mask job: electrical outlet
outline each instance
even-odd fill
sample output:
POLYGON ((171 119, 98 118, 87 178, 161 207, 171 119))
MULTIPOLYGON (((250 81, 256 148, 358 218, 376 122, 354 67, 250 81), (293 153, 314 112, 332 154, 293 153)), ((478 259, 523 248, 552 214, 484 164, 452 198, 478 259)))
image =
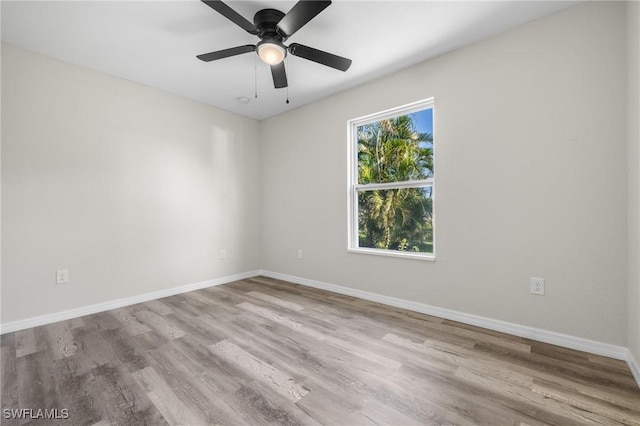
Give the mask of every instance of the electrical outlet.
POLYGON ((531 294, 538 295, 544 295, 545 293, 545 282, 544 278, 531 277, 530 280, 530 290, 531 294))
POLYGON ((303 253, 302 249, 298 249, 297 256, 298 259, 303 259, 303 253))
POLYGON ((220 259, 226 259, 226 251, 225 249, 221 249, 220 252, 220 259))
POLYGON ((56 270, 56 284, 65 284, 69 282, 69 271, 66 269, 62 269, 60 270, 56 270))

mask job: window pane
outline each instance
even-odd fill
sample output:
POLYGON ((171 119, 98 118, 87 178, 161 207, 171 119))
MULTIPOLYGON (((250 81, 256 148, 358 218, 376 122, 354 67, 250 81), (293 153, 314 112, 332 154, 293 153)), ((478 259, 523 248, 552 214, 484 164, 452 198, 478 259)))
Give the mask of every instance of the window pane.
POLYGON ((425 187, 392 189, 386 190, 362 190, 358 192, 358 233, 359 247, 415 252, 428 253, 433 253, 432 198, 432 186, 425 187))
POLYGON ((357 127, 358 149, 358 184, 395 182, 416 180, 420 180, 433 177, 433 134, 432 109, 430 108, 418 112, 382 120, 357 127))

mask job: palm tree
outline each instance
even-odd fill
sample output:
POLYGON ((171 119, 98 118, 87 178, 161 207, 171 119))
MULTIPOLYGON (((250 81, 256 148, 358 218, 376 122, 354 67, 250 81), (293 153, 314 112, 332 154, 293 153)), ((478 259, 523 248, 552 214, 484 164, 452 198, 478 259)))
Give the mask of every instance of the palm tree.
MULTIPOLYGON (((430 188, 418 187, 363 191, 359 192, 359 220, 360 246, 384 249, 422 251, 432 251, 432 208, 430 188)), ((411 115, 403 115, 358 127, 358 179, 360 184, 398 182, 426 179, 433 176, 433 163, 432 134, 417 132, 411 115)))

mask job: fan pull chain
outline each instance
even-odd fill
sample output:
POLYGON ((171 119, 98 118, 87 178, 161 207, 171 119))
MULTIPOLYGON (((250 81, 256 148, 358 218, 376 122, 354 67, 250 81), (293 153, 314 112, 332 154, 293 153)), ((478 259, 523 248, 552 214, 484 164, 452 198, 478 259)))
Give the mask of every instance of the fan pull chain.
POLYGON ((254 55, 254 95, 256 100, 258 96, 257 87, 257 57, 258 56, 254 55))
MULTIPOLYGON (((286 104, 289 104, 289 85, 287 82, 286 91, 286 104)), ((289 76, 291 76, 291 68, 289 67, 289 76)), ((290 64, 287 58, 286 65, 287 63, 288 67, 290 64)))

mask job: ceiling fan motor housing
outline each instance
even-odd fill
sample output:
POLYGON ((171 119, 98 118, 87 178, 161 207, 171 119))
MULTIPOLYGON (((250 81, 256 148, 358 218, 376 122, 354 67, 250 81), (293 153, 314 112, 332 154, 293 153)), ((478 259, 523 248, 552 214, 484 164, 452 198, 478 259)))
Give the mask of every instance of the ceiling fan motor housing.
POLYGON ((264 9, 257 12, 254 17, 254 24, 258 31, 258 36, 262 39, 274 39, 282 42, 288 37, 277 29, 277 25, 285 15, 283 12, 275 9, 264 9))

